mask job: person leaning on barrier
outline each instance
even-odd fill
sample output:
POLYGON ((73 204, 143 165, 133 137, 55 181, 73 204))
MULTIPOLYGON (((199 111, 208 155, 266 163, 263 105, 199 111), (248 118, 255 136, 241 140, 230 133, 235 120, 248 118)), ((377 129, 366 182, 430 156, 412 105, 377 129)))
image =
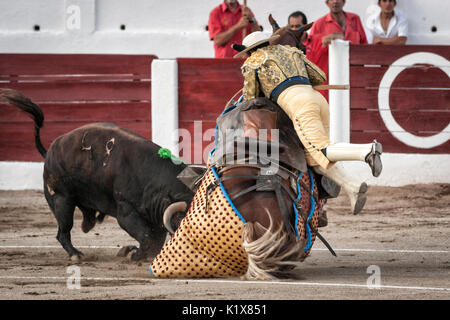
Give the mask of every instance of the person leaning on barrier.
POLYGON ((381 9, 381 12, 371 15, 366 22, 366 27, 368 42, 374 44, 382 44, 403 45, 407 42, 408 28, 408 23, 406 17, 399 12, 394 10, 397 3, 397 0, 378 0, 378 5, 381 9))
POLYGON ((294 47, 279 45, 274 43, 279 36, 275 35, 270 37, 261 32, 254 32, 244 38, 242 47, 237 48, 241 50, 235 57, 249 56, 242 65, 242 71, 244 79, 243 95, 245 102, 255 98, 262 94, 276 103, 283 109, 292 121, 297 134, 305 149, 306 161, 316 172, 329 178, 341 186, 350 198, 352 210, 354 214, 361 212, 366 200, 367 183, 358 181, 344 170, 338 161, 355 160, 365 161, 370 166, 373 176, 379 176, 382 169, 381 155, 383 147, 375 139, 373 143, 366 144, 332 143, 329 139, 329 107, 325 98, 317 91, 313 89, 312 85, 319 85, 325 81, 326 77, 323 71, 307 59, 301 51, 294 47))

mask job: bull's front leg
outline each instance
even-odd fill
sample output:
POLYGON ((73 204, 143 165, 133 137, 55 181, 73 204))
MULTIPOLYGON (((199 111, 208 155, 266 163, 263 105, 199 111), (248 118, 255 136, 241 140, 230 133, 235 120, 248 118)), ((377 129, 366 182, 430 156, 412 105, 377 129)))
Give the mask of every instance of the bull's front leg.
POLYGON ((136 211, 134 207, 127 202, 122 200, 123 201, 118 201, 118 206, 117 219, 119 224, 128 234, 139 242, 139 248, 130 256, 133 261, 144 259, 150 256, 153 257, 157 255, 163 246, 166 235, 166 231, 160 226, 150 226, 148 221, 147 221, 136 211))

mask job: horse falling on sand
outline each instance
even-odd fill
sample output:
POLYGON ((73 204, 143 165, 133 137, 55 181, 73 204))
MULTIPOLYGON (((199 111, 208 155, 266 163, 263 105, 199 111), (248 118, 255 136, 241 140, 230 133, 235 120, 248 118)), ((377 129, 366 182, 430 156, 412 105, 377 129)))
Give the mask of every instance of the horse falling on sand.
POLYGON ((318 233, 319 215, 326 197, 317 177, 306 165, 302 146, 288 117, 277 105, 265 98, 259 98, 240 104, 231 106, 217 119, 216 147, 211 154, 209 166, 196 188, 196 194, 185 217, 172 237, 152 263, 149 270, 157 277, 173 278, 243 276, 247 279, 269 279, 292 276, 291 271, 307 257, 318 233), (279 134, 279 141, 268 135, 264 137, 255 135, 261 129, 268 131, 276 129, 279 134), (272 156, 274 152, 262 152, 256 149, 277 150, 276 157, 272 156), (241 150, 236 149, 237 145, 244 146, 241 150))
MULTIPOLYGON (((245 279, 270 279, 292 276, 292 270, 307 257, 317 235, 335 256, 334 252, 317 231, 319 224, 319 216, 326 198, 330 196, 319 182, 326 180, 307 167, 302 145, 289 118, 276 104, 265 98, 258 98, 247 102, 229 106, 217 120, 216 139, 216 148, 211 152, 208 166, 200 177, 195 175, 195 183, 187 183, 197 191, 185 218, 150 266, 151 273, 156 277, 171 278, 199 278, 233 276, 241 276, 245 279), (261 130, 268 132, 277 131, 279 140, 270 135, 260 135, 261 130)), ((306 30, 310 28, 311 24, 296 33, 285 28, 273 30, 280 35, 279 44, 291 44, 306 30)))

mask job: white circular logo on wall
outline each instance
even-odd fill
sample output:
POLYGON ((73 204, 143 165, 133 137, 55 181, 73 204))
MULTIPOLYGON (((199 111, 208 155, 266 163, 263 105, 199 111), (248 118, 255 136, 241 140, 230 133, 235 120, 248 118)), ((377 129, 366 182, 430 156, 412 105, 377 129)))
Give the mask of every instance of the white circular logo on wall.
POLYGON ((450 123, 439 133, 435 135, 427 137, 416 136, 406 131, 397 123, 392 114, 389 103, 389 96, 391 85, 399 74, 406 68, 415 64, 430 64, 442 69, 450 78, 450 61, 439 55, 427 52, 418 52, 406 55, 392 63, 384 75, 379 85, 378 98, 378 105, 380 114, 387 128, 393 136, 408 146, 425 149, 436 147, 446 142, 450 139, 450 123))

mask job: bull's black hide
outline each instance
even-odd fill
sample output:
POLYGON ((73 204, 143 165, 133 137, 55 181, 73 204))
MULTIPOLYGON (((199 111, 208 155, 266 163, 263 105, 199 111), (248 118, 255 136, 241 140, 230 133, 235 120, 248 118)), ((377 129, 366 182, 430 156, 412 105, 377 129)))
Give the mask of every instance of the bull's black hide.
POLYGON ((72 246, 70 232, 73 225, 74 208, 78 207, 83 214, 82 228, 85 233, 91 230, 97 221, 108 215, 116 217, 119 224, 128 234, 138 241, 140 246, 132 256, 133 261, 157 254, 163 245, 166 235, 162 220, 163 211, 172 203, 182 201, 190 203, 193 197, 193 192, 177 179, 177 175, 185 168, 185 164, 176 164, 170 159, 160 158, 158 154, 159 146, 135 133, 112 124, 102 123, 95 123, 78 128, 55 139, 47 152, 40 142, 39 130, 43 122, 43 114, 39 107, 18 92, 11 90, 2 90, 0 99, 6 100, 34 117, 36 130, 36 145, 40 153, 45 157, 44 172, 44 192, 48 203, 58 222, 58 240, 71 257, 78 258, 83 254, 72 246))

